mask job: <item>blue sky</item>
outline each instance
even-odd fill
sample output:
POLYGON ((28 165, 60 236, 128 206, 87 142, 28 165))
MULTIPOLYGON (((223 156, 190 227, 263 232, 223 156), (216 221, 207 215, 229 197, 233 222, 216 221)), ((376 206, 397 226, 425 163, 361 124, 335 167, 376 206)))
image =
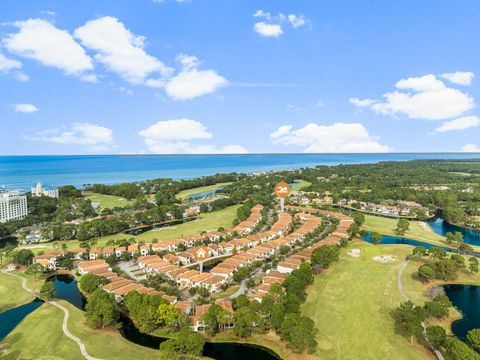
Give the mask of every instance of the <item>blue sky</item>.
POLYGON ((480 151, 480 112, 475 105, 479 96, 480 52, 478 45, 480 3, 476 1, 385 1, 225 0, 47 1, 4 1, 0 3, 0 154, 208 153, 311 152, 411 152, 480 151))

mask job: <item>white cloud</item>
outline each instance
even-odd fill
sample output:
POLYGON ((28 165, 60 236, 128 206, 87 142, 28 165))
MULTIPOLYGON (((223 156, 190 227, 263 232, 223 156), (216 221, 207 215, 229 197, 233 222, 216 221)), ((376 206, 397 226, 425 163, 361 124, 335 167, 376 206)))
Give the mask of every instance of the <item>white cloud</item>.
POLYGON ((258 22, 254 24, 254 30, 259 34, 264 37, 277 37, 283 34, 283 31, 280 24, 268 24, 264 22, 258 22))
POLYGON ((479 146, 475 144, 467 144, 462 147, 462 151, 467 152, 480 152, 480 146, 479 146))
POLYGON ((287 16, 289 22, 291 23, 294 28, 297 28, 305 25, 307 22, 306 17, 305 19, 304 15, 289 14, 288 17, 287 16))
POLYGON ((317 107, 323 107, 327 106, 327 101, 323 99, 319 99, 316 104, 317 107))
POLYGON ((373 138, 369 134, 363 125, 359 123, 341 123, 341 122, 328 125, 323 125, 311 123, 302 128, 292 131, 293 125, 286 125, 282 126, 270 135, 272 142, 286 146, 295 146, 302 147, 304 152, 311 153, 328 153, 369 152, 386 152, 392 150, 388 146, 380 144, 373 138))
POLYGON ((62 70, 67 74, 72 75, 80 75, 88 71, 93 69, 91 58, 86 54, 84 50, 73 38, 67 31, 59 29, 49 22, 42 19, 29 19, 24 21, 18 21, 12 24, 20 30, 16 33, 10 34, 3 40, 3 45, 11 52, 20 56, 35 60, 46 66, 54 67, 62 70))
POLYGON ((468 116, 456 119, 447 122, 434 130, 437 132, 445 132, 458 130, 462 130, 470 128, 472 128, 480 126, 480 118, 476 116, 468 116))
POLYGON ((139 132, 139 135, 143 137, 147 147, 151 152, 161 154, 190 153, 244 153, 248 152, 245 148, 239 145, 229 145, 220 147, 208 144, 192 144, 191 140, 202 140, 211 139, 213 136, 202 123, 195 120, 185 119, 176 119, 172 120, 160 121, 139 132))
POLYGON ((359 99, 354 97, 350 97, 352 98, 349 98, 349 102, 354 105, 358 107, 368 107, 372 105, 378 101, 371 99, 359 99))
POLYGON ((13 77, 19 81, 20 81, 24 82, 29 81, 29 76, 26 74, 22 72, 15 72, 13 77))
POLYGON ((36 141, 41 141, 65 145, 78 145, 85 146, 88 151, 107 151, 115 146, 113 135, 113 131, 110 129, 96 124, 88 123, 75 123, 67 127, 46 130, 37 132, 33 134, 26 136, 26 139, 36 141))
POLYGON ((0 54, 0 73, 8 73, 12 70, 19 69, 23 66, 22 65, 19 61, 5 57, 1 52, 0 54))
POLYGON ((51 16, 56 16, 56 12, 55 11, 45 10, 40 12, 40 13, 45 14, 51 16))
POLYGON ((270 134, 270 137, 273 139, 277 139, 290 133, 290 132, 293 127, 292 125, 284 125, 280 127, 277 130, 270 134))
POLYGON ((304 15, 300 14, 288 14, 278 13, 277 15, 273 15, 269 12, 259 9, 253 15, 254 19, 255 18, 263 19, 263 21, 259 21, 254 24, 254 31, 264 37, 278 37, 284 33, 283 27, 281 26, 290 24, 290 26, 294 29, 310 24, 310 22, 304 15))
POLYGON ((192 99, 197 97, 215 92, 218 89, 228 85, 228 81, 214 70, 197 70, 198 60, 195 56, 181 55, 176 58, 182 64, 183 69, 174 77, 167 82, 165 88, 167 95, 176 100, 183 100, 192 99))
POLYGON ((459 71, 452 73, 444 73, 440 75, 443 78, 455 84, 462 85, 471 85, 472 82, 475 76, 473 72, 457 72, 459 71))
POLYGON ((38 109, 35 105, 27 103, 20 103, 18 104, 14 104, 13 106, 15 110, 15 112, 28 113, 33 113, 38 111, 38 109))
POLYGON ((98 53, 94 56, 95 60, 103 64, 110 70, 116 73, 130 83, 135 84, 145 83, 148 77, 155 74, 157 76, 168 76, 174 71, 158 59, 146 53, 144 49, 145 41, 145 37, 135 35, 120 22, 116 17, 106 16, 88 22, 75 30, 74 36, 80 40, 82 45, 97 52, 98 53))
POLYGON ((207 131, 206 127, 201 123, 197 121, 188 119, 176 119, 172 120, 160 121, 141 131, 138 133, 145 138, 161 141, 173 141, 171 140, 179 141, 199 139, 210 139, 214 136, 207 131))
POLYGON ((475 107, 474 100, 469 94, 462 92, 457 89, 447 87, 442 81, 437 79, 435 75, 430 74, 420 77, 404 79, 397 82, 396 88, 404 91, 396 91, 387 93, 383 95, 383 101, 379 100, 351 98, 350 102, 355 105, 361 107, 367 107, 379 114, 394 116, 397 115, 405 115, 412 119, 435 120, 443 120, 459 116, 475 107))

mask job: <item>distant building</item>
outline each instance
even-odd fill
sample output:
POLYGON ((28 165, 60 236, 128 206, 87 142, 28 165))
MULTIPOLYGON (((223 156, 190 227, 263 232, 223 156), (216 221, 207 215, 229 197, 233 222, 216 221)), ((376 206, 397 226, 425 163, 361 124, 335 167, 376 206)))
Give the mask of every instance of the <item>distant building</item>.
POLYGON ((37 197, 41 196, 45 196, 53 198, 57 198, 59 197, 59 193, 58 188, 48 188, 44 187, 42 183, 38 182, 36 186, 31 188, 31 190, 32 196, 36 196, 37 197))
POLYGON ((23 219, 27 216, 28 212, 27 207, 27 198, 25 194, 18 191, 0 191, 0 223, 2 223, 13 220, 19 220, 23 219))

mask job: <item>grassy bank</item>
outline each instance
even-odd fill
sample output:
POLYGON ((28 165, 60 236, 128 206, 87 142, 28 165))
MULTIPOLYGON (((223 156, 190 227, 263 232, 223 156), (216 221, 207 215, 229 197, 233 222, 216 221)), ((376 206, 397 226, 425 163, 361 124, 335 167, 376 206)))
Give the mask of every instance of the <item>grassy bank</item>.
POLYGON ((294 180, 294 181, 296 184, 292 186, 291 185, 291 190, 295 192, 295 191, 299 191, 304 189, 311 185, 311 182, 309 182, 305 180, 299 179, 294 180))
POLYGON ((4 274, 0 272, 0 312, 2 312, 12 308, 14 308, 32 301, 34 298, 34 296, 24 290, 21 286, 21 280, 11 276, 4 274))
MULTIPOLYGON (((1 348, 5 353, 1 359, 22 359, 77 360, 83 358, 77 344, 63 334, 62 327, 63 311, 47 303, 26 317, 0 344, 1 348)), ((159 359, 159 351, 143 347, 133 344, 121 337, 117 330, 113 329, 95 330, 88 328, 85 324, 83 318, 83 312, 65 301, 58 301, 70 310, 70 317, 68 323, 69 330, 84 342, 89 355, 103 359, 159 359)))
POLYGON ((310 317, 314 320, 319 331, 317 337, 319 345, 315 358, 320 359, 360 359, 388 359, 409 360, 434 358, 419 344, 410 345, 408 341, 394 332, 394 325, 389 313, 394 308, 399 305, 402 300, 397 284, 397 275, 403 260, 407 254, 411 252, 412 247, 403 245, 373 245, 363 242, 354 242, 342 251, 340 262, 316 277, 313 285, 307 290, 308 296, 302 307, 302 313, 310 317), (388 263, 380 263, 372 259, 377 255, 391 255, 398 260, 388 263), (360 258, 355 258, 347 255, 346 251, 354 248, 361 250, 360 258))
MULTIPOLYGON (((410 224, 409 229, 403 236, 417 240, 422 241, 440 244, 445 246, 445 239, 443 236, 436 234, 426 222, 423 226, 420 221, 409 221, 410 224)), ((365 215, 365 222, 362 226, 362 229, 374 232, 378 232, 384 235, 399 236, 394 232, 397 226, 398 220, 377 216, 365 215)))
POLYGON ((111 209, 115 207, 125 207, 133 204, 133 200, 129 200, 122 197, 111 195, 102 194, 90 192, 84 192, 83 195, 88 198, 93 202, 99 202, 101 209, 107 208, 111 209))
POLYGON ((219 183, 212 185, 205 186, 184 190, 175 195, 177 198, 183 200, 187 198, 188 196, 205 192, 213 191, 225 186, 232 184, 232 182, 226 182, 222 183, 219 183))

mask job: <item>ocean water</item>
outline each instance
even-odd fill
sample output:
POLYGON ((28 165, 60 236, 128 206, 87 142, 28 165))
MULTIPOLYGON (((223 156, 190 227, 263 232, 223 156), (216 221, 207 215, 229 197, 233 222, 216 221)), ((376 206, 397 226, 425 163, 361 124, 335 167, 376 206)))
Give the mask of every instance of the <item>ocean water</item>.
POLYGON ((329 165, 371 163, 383 161, 402 161, 418 159, 445 159, 480 158, 480 154, 450 153, 388 153, 386 154, 258 154, 236 155, 116 155, 94 156, 0 156, 0 186, 4 186, 8 189, 28 190, 38 182, 48 185, 57 186, 69 184, 79 187, 89 184, 96 183, 110 184, 158 178, 187 179, 219 173, 238 172, 247 173, 263 171, 295 169, 320 165, 329 165))

